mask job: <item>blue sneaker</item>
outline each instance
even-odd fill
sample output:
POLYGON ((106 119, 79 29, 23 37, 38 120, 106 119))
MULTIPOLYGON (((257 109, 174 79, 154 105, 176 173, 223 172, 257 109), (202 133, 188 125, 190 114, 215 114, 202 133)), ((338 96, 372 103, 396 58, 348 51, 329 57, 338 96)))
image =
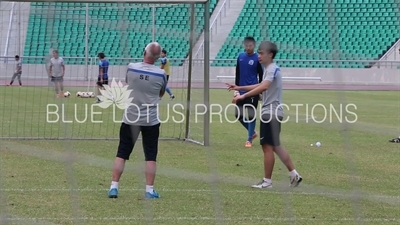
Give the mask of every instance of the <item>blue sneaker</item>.
POLYGON ((160 195, 154 190, 153 189, 153 193, 147 192, 145 194, 145 198, 148 199, 160 198, 160 195))
POLYGON ((112 189, 110 189, 108 193, 108 197, 111 198, 117 198, 118 196, 118 189, 114 188, 112 189))

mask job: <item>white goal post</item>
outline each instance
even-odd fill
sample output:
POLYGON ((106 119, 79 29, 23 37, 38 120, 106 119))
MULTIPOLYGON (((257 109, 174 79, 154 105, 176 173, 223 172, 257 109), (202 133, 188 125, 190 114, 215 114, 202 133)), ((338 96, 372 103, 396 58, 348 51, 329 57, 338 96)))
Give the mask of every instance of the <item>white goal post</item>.
MULTIPOLYGON (((185 130, 184 133, 180 139, 197 143, 206 146, 210 145, 209 131, 210 129, 210 113, 209 109, 210 105, 210 34, 209 30, 210 24, 210 0, 60 0, 16 0, 12 1, 8 0, 4 0, 4 2, 27 3, 35 2, 54 3, 60 2, 61 3, 86 3, 86 5, 93 3, 128 3, 147 4, 151 7, 159 7, 159 4, 187 4, 191 6, 190 15, 191 13, 190 26, 190 42, 189 55, 188 59, 183 62, 188 67, 187 72, 188 79, 187 82, 187 94, 185 130), (202 29, 202 35, 204 35, 204 58, 200 60, 203 62, 204 76, 203 75, 204 82, 201 86, 202 92, 202 103, 204 106, 204 117, 202 122, 203 129, 202 133, 203 141, 191 140, 189 132, 189 123, 191 111, 191 99, 190 92, 192 84, 192 78, 193 50, 195 44, 196 38, 194 37, 195 23, 193 18, 195 14, 195 4, 202 4, 204 9, 204 25, 202 29)), ((89 45, 88 40, 89 32, 87 27, 86 30, 86 41, 84 45, 86 47, 85 58, 86 69, 90 62, 91 57, 88 53, 89 45)), ((86 20, 88 20, 89 14, 88 9, 86 12, 86 20)), ((90 74, 86 70, 85 75, 90 74)))

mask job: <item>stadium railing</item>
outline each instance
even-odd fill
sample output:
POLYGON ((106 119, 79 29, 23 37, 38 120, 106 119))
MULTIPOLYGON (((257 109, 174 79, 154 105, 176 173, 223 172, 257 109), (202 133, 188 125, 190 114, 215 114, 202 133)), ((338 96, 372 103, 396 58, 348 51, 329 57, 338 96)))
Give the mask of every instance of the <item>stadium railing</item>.
MULTIPOLYGON (((287 63, 302 65, 301 67, 286 67, 282 66, 284 72, 282 76, 289 77, 314 77, 313 80, 321 78, 323 83, 333 83, 338 82, 342 79, 346 82, 369 84, 395 84, 398 80, 400 72, 397 68, 400 64, 400 61, 355 60, 318 60, 319 64, 330 66, 325 68, 308 66, 317 60, 298 60, 276 59, 278 66, 287 63), (376 63, 380 68, 338 68, 334 65, 344 62, 351 63, 376 63), (344 76, 344 78, 338 78, 338 76, 344 76)), ((63 57, 66 63, 66 69, 65 80, 74 81, 78 81, 77 85, 92 87, 97 80, 98 72, 98 59, 95 57, 88 57, 88 67, 78 62, 85 61, 85 57, 63 57)), ((36 80, 32 83, 39 85, 45 85, 48 78, 44 57, 37 57, 21 56, 23 65, 23 74, 22 78, 25 80, 36 80), (29 60, 38 62, 34 64, 23 63, 29 60)), ((186 88, 188 82, 189 64, 187 60, 170 58, 170 62, 187 61, 180 66, 171 66, 171 75, 170 80, 175 88, 186 88)), ((129 62, 139 62, 143 60, 139 58, 108 58, 110 65, 109 73, 110 79, 114 78, 123 82, 125 78, 126 69, 129 62)), ((215 82, 221 83, 221 77, 230 76, 234 75, 234 67, 230 66, 210 66, 210 82, 215 82)), ((192 64, 192 72, 191 83, 198 86, 204 82, 204 59, 193 59, 192 64)), ((12 56, 8 56, 8 63, 0 65, 2 72, 0 75, 0 82, 5 85, 10 79, 15 68, 15 63, 12 56)), ((235 59, 217 59, 219 64, 227 65, 234 64, 235 59)), ((0 57, 0 62, 5 61, 6 57, 0 57)))
MULTIPOLYGON (((213 35, 217 35, 218 29, 218 21, 220 26, 221 25, 222 17, 222 15, 226 16, 226 8, 229 7, 230 7, 230 0, 224 0, 221 7, 218 11, 213 21, 211 22, 209 31, 210 33, 210 41, 211 43, 213 39, 213 35)), ((194 56, 194 58, 198 58, 203 56, 204 48, 204 39, 202 39, 202 41, 195 53, 194 56)))
MULTIPOLYGON (((300 59, 296 60, 284 59, 276 59, 275 62, 279 65, 299 65, 297 66, 281 66, 285 83, 287 81, 293 84, 322 85, 340 85, 340 87, 344 85, 367 85, 378 86, 382 85, 397 86, 399 85, 400 70, 396 68, 400 67, 400 61, 357 60, 312 60, 300 59), (367 64, 376 63, 380 67, 368 68, 359 68, 343 67, 343 64, 351 65, 356 63, 367 64)), ((231 82, 234 80, 235 68, 234 66, 213 66, 210 70, 210 78, 221 83, 226 82, 231 82)), ((235 65, 235 60, 231 59, 218 59, 213 60, 218 65, 235 65)))
POLYGON ((398 53, 400 46, 400 39, 398 39, 395 44, 393 44, 391 48, 380 58, 380 61, 383 61, 388 60, 390 55, 394 53, 392 60, 396 60, 400 59, 400 54, 398 53), (396 56, 399 54, 399 55, 397 58, 396 56))
MULTIPOLYGON (((80 62, 85 62, 85 57, 70 57, 61 55, 65 62, 66 68, 65 80, 88 81, 86 77, 90 80, 97 79, 98 73, 98 63, 99 59, 96 57, 88 57, 88 67, 80 62)), ((42 80, 47 79, 46 70, 46 56, 39 57, 37 56, 21 56, 23 71, 23 79, 35 79, 42 80), (27 62, 37 62, 35 63, 24 63, 27 62)), ((113 77, 119 80, 124 80, 126 72, 127 66, 129 63, 142 62, 143 58, 117 58, 107 57, 107 59, 110 63, 109 73, 111 78, 113 77)), ((170 63, 187 61, 180 66, 171 66, 171 76, 170 81, 183 83, 187 81, 189 61, 181 58, 169 58, 170 63)), ((14 56, 0 56, 0 61, 9 61, 1 65, 2 73, 0 73, 0 79, 9 79, 15 69, 15 65, 14 56)), ((196 60, 194 58, 192 64, 195 69, 193 73, 197 74, 191 79, 199 81, 204 79, 204 74, 196 72, 197 71, 203 70, 204 64, 204 60, 196 60)), ((156 62, 156 66, 160 66, 160 62, 156 62)))

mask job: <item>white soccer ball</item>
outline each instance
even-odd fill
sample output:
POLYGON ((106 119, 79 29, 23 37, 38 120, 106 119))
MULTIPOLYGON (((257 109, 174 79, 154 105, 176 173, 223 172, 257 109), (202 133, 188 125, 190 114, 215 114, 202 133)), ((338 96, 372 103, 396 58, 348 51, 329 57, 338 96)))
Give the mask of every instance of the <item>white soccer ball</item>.
POLYGON ((81 94, 81 98, 82 97, 86 98, 89 97, 87 92, 82 92, 81 94))
POLYGON ((93 92, 87 92, 87 95, 89 98, 93 98, 95 96, 93 92))
POLYGON ((320 141, 319 143, 318 141, 316 144, 317 147, 320 147, 321 145, 320 141))
POLYGON ((77 92, 76 95, 76 97, 81 97, 82 93, 83 92, 77 92))
POLYGON ((64 92, 64 97, 68 97, 72 94, 68 91, 64 92))

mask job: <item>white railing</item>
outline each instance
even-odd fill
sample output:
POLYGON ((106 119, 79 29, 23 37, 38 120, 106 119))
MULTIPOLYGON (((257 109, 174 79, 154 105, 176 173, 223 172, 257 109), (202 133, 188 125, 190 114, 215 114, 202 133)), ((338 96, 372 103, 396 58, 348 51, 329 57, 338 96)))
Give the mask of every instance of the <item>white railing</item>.
POLYGON ((394 59, 396 60, 397 49, 400 47, 400 38, 399 41, 398 39, 394 45, 392 45, 392 46, 379 60, 381 61, 388 60, 388 56, 389 56, 394 53, 394 57, 395 55, 394 59))
MULTIPOLYGON (((9 42, 11 34, 13 18, 15 3, 16 2, 12 2, 11 10, 10 11, 9 24, 7 34, 5 46, 4 52, 3 56, 7 56, 8 54, 9 42)), ((7 57, 4 62, 5 63, 7 63, 7 57)))
MULTIPOLYGON (((210 41, 212 41, 213 32, 214 30, 216 35, 218 30, 217 28, 218 20, 221 26, 222 20, 222 14, 223 12, 225 17, 226 15, 226 7, 230 7, 230 0, 224 0, 213 21, 211 22, 209 30, 210 34, 210 41)), ((204 37, 202 41, 202 42, 198 48, 194 56, 194 58, 199 58, 199 55, 201 51, 204 47, 204 37)))
MULTIPOLYGON (((321 81, 322 83, 322 78, 320 77, 282 77, 283 80, 288 81, 300 81, 298 80, 303 81, 321 81)), ((219 80, 228 79, 234 80, 235 78, 235 76, 217 76, 215 77, 219 80)))

